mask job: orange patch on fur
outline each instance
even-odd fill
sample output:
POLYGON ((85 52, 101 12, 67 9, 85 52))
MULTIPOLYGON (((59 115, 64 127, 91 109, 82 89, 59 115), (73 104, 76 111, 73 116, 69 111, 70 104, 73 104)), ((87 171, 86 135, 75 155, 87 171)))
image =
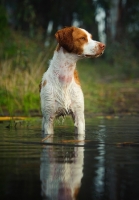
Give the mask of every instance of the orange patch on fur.
POLYGON ((80 82, 77 70, 74 70, 74 77, 75 81, 79 86, 80 84, 80 82))
POLYGON ((74 29, 72 36, 73 36, 73 41, 74 45, 73 52, 77 54, 82 54, 83 50, 83 48, 84 44, 88 42, 88 39, 86 33, 85 33, 80 29, 76 28, 78 29, 74 29))
POLYGON ((80 187, 76 187, 78 188, 75 188, 74 193, 73 195, 75 199, 79 199, 77 198, 79 193, 80 187))
POLYGON ((56 47, 57 52, 59 50, 59 46, 62 46, 66 51, 71 52, 78 54, 82 54, 83 50, 83 45, 88 42, 87 36, 85 32, 78 28, 74 27, 68 27, 64 28, 56 32, 55 36, 59 44, 57 48, 56 47))
POLYGON ((47 83, 47 81, 45 79, 42 85, 44 87, 47 83))
POLYGON ((57 31, 55 35, 56 38, 60 46, 62 46, 66 51, 71 52, 72 52, 73 46, 72 37, 72 33, 74 28, 72 27, 68 27, 64 28, 60 30, 57 31))
POLYGON ((44 87, 47 83, 47 81, 45 79, 43 83, 41 82, 39 85, 39 92, 41 92, 42 87, 44 87))

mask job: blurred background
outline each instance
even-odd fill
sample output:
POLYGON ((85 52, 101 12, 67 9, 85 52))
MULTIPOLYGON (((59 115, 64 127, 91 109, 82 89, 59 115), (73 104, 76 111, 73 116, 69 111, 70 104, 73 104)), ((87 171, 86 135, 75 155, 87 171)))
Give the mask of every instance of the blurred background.
POLYGON ((139 0, 72 0, 68 1, 62 0, 4 0, 0 0, 0 73, 1 77, 0 86, 0 116, 11 115, 27 115, 32 116, 41 115, 40 108, 40 99, 38 86, 41 80, 43 74, 46 70, 56 45, 56 41, 54 35, 57 30, 65 26, 75 26, 83 28, 90 32, 95 40, 98 40, 106 44, 106 50, 102 57, 95 59, 89 59, 78 62, 77 67, 81 80, 83 90, 85 97, 85 109, 86 113, 106 113, 113 114, 122 113, 135 114, 139 113, 139 25, 139 0))

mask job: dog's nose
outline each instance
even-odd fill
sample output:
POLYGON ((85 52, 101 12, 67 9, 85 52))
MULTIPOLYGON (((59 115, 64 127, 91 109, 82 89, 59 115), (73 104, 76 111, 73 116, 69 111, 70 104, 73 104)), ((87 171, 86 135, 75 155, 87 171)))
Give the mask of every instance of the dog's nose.
POLYGON ((99 43, 99 47, 103 50, 105 49, 105 44, 101 43, 99 43))

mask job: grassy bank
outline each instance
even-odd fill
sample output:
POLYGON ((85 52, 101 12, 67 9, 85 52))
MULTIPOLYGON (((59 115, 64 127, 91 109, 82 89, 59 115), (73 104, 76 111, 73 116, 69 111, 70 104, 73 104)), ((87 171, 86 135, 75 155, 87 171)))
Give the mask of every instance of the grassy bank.
MULTIPOLYGON (((102 113, 118 113, 124 112, 135 113, 139 112, 139 80, 119 80, 113 78, 108 75, 102 77, 97 71, 98 64, 101 64, 101 67, 105 67, 103 63, 98 63, 95 65, 91 62, 79 62, 78 65, 78 70, 81 80, 82 88, 84 93, 85 99, 85 112, 102 113)), ((3 62, 3 66, 1 70, 2 80, 0 84, 0 115, 6 115, 4 114, 12 115, 19 114, 28 115, 41 114, 40 110, 39 85, 42 75, 47 67, 45 59, 44 60, 40 54, 33 63, 32 61, 32 66, 29 71, 27 70, 24 71, 17 68, 13 70, 11 66, 11 61, 7 61, 3 62)))
POLYGON ((118 113, 139 113, 139 79, 130 79, 125 77, 114 69, 111 65, 109 65, 102 61, 97 61, 97 63, 95 59, 95 63, 90 61, 85 64, 86 63, 80 63, 79 72, 81 78, 82 86, 84 92, 85 98, 85 106, 86 112, 103 113, 117 114, 118 113))
MULTIPOLYGON (((0 87, 0 116, 7 115, 13 116, 18 115, 24 115, 28 116, 33 115, 41 115, 40 109, 39 84, 41 80, 42 75, 48 66, 49 60, 52 55, 56 43, 51 41, 51 46, 44 48, 42 44, 36 42, 38 41, 32 41, 27 38, 23 38, 20 34, 19 36, 14 35, 13 40, 14 45, 14 50, 9 50, 15 53, 11 56, 6 57, 6 53, 2 58, 0 64, 0 72, 1 76, 0 87)), ((100 58, 96 59, 92 59, 84 60, 78 62, 77 67, 81 81, 82 87, 84 93, 85 99, 85 113, 109 113, 114 114, 121 113, 139 113, 139 80, 137 76, 135 76, 138 69, 137 63, 134 58, 129 60, 128 64, 123 62, 123 57, 118 57, 118 61, 115 60, 107 62, 107 57, 104 59, 100 58), (132 75, 133 75, 132 71, 136 73, 133 78, 132 75), (128 69, 128 73, 125 73, 125 69, 128 69), (130 69, 130 64, 132 66, 130 69)))

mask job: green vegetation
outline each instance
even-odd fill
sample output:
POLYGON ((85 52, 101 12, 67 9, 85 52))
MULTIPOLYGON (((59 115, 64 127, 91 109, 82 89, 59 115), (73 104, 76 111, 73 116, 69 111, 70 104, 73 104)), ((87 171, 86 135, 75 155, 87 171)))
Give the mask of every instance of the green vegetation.
MULTIPOLYGON (((86 113, 115 113, 128 112, 135 113, 139 112, 139 82, 138 78, 139 70, 136 57, 130 52, 126 51, 125 50, 122 56, 122 51, 118 52, 118 51, 111 55, 110 60, 108 60, 110 50, 108 45, 106 51, 102 58, 81 60, 77 63, 77 67, 79 74, 85 98, 85 109, 86 113)), ((25 37, 21 34, 13 33, 9 36, 12 38, 11 43, 15 44, 12 57, 8 49, 5 49, 1 55, 0 70, 1 77, 0 86, 0 115, 27 115, 29 116, 34 114, 41 115, 40 108, 39 85, 42 75, 47 68, 50 59, 56 44, 54 40, 51 45, 45 48, 41 43, 36 40, 34 41, 25 37)))
POLYGON ((80 67, 78 67, 85 98, 85 108, 86 112, 103 113, 107 113, 114 114, 123 112, 126 113, 138 113, 139 111, 139 80, 136 78, 132 79, 125 75, 126 74, 121 74, 122 69, 121 68, 119 72, 109 64, 100 59, 99 61, 98 59, 93 62, 92 60, 87 61, 87 63, 79 63, 80 67))

